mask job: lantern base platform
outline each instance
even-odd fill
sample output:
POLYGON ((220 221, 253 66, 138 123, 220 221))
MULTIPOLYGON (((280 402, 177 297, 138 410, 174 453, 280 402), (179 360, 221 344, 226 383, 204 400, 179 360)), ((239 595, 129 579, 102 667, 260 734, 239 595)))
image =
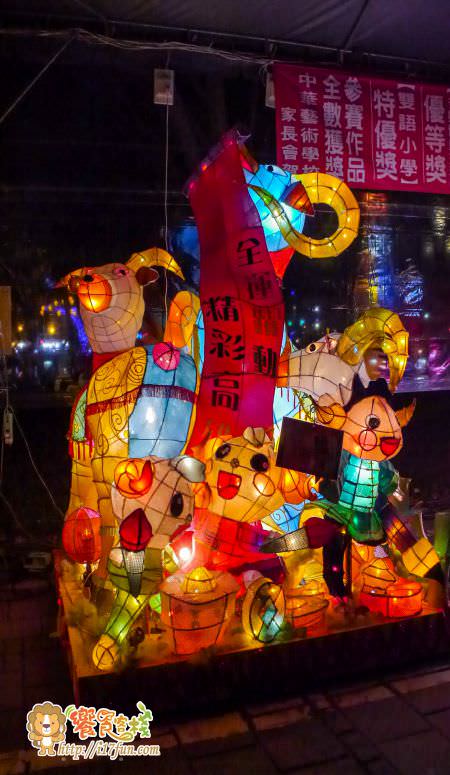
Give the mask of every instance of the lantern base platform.
MULTIPOLYGON (((100 672, 92 664, 89 654, 96 639, 82 635, 78 627, 61 624, 61 637, 68 659, 76 703, 101 707, 118 707, 125 712, 136 708, 136 701, 142 699, 158 712, 158 720, 214 708, 267 700, 320 688, 348 676, 355 678, 373 673, 405 669, 423 661, 448 656, 450 645, 450 633, 444 612, 440 609, 427 607, 418 616, 401 619, 385 619, 369 624, 354 623, 345 629, 308 631, 294 630, 292 638, 265 645, 248 640, 240 648, 213 650, 209 653, 201 652, 190 657, 178 657, 165 652, 151 661, 144 655, 122 671, 100 672)), ((63 579, 60 570, 60 556, 55 556, 57 586, 61 603, 61 623, 65 621, 64 613, 73 609, 74 599, 83 597, 80 585, 63 579)))

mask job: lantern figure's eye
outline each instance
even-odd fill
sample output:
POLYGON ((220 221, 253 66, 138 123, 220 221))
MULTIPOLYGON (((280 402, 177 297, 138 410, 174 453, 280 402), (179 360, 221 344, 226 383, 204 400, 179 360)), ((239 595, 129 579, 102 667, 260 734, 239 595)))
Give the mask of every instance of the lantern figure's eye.
POLYGON ((122 267, 116 267, 113 271, 114 275, 115 275, 119 277, 124 277, 128 275, 129 274, 128 270, 122 267))
POLYGON ((252 457, 250 462, 251 466, 255 471, 260 472, 266 472, 269 468, 269 462, 268 458, 264 455, 259 453, 252 457))
POLYGON ((310 352, 314 352, 317 348, 316 344, 314 342, 307 347, 307 351, 310 352))
POLYGON ((267 167, 267 171, 269 172, 273 172, 274 168, 273 169, 273 165, 268 165, 267 167))
POLYGON ((228 444, 221 444, 223 445, 219 446, 215 453, 215 457, 220 460, 225 458, 229 453, 232 447, 228 444))
POLYGON ((183 495, 179 492, 175 492, 171 499, 170 506, 170 511, 172 516, 178 517, 182 514, 184 506, 184 502, 183 495))
POLYGON ((380 424, 380 419, 375 415, 372 414, 367 416, 366 420, 366 424, 368 428, 372 429, 372 430, 377 428, 380 424))
POLYGON ((83 281, 89 283, 93 281, 94 279, 94 277, 90 274, 88 273, 83 276, 83 281))

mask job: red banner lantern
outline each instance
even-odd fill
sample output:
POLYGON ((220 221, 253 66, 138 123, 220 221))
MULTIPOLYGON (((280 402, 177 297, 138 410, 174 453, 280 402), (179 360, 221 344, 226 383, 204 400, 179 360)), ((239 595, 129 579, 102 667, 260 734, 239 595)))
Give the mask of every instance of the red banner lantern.
POLYGON ((242 157, 237 135, 228 134, 208 160, 203 163, 198 177, 189 183, 189 196, 198 226, 201 252, 200 297, 205 329, 205 353, 195 426, 191 438, 191 448, 200 443, 208 428, 211 436, 217 436, 223 427, 232 436, 239 436, 247 426, 271 426, 275 383, 284 323, 284 305, 281 291, 266 243, 258 212, 249 194, 242 166, 242 157))

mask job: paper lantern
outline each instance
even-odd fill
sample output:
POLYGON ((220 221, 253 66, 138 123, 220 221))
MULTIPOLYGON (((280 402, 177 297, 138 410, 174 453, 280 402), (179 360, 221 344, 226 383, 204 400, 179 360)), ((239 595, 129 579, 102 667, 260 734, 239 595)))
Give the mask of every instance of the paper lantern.
POLYGON ((146 495, 149 492, 153 482, 153 467, 150 460, 136 458, 134 459, 126 459, 117 465, 114 473, 115 485, 125 497, 137 497, 146 495))
POLYGON ((269 579, 260 577, 251 583, 247 589, 242 608, 242 622, 244 630, 249 637, 264 643, 270 643, 277 637, 284 622, 285 610, 285 600, 282 588, 269 579))
POLYGON ((383 590, 373 588, 370 592, 362 590, 359 596, 359 604, 367 607, 371 611, 380 613, 387 618, 398 618, 416 615, 421 612, 423 604, 423 588, 419 582, 411 581, 406 581, 401 579, 389 585, 383 590))
POLYGON ((132 455, 143 457, 151 452, 169 456, 181 452, 186 442, 195 395, 196 371, 194 362, 187 363, 185 354, 181 370, 167 372, 154 364, 152 348, 135 347, 135 342, 144 314, 143 286, 159 277, 152 267, 161 266, 183 278, 181 271, 173 258, 165 251, 152 249, 132 256, 126 264, 113 263, 93 269, 89 267, 75 270, 58 283, 71 289, 79 296, 81 317, 93 354, 93 374, 86 389, 76 400, 72 414, 69 437, 72 462, 71 494, 68 512, 81 505, 96 508, 102 516, 102 553, 95 575, 105 583, 108 554, 114 542, 115 522, 110 503, 110 487, 117 462, 132 455), (141 450, 135 454, 133 447, 140 439, 139 428, 130 431, 129 420, 135 409, 140 412, 139 423, 144 432, 151 426, 150 445, 146 435, 141 450), (148 380, 147 365, 150 361, 155 367, 153 382, 148 380), (168 411, 173 399, 177 408, 173 415, 168 411), (158 432, 167 436, 158 447, 158 432), (161 423, 154 419, 162 409, 161 423), (166 416, 175 422, 165 423, 166 416))
POLYGON ((374 307, 366 311, 363 317, 345 330, 337 345, 337 355, 348 364, 354 365, 360 361, 361 355, 369 348, 380 347, 387 356, 390 370, 390 388, 393 392, 402 378, 405 370, 408 358, 408 333, 397 314, 387 309, 374 307))
POLYGON ((180 360, 180 352, 174 345, 169 342, 162 342, 155 345, 152 353, 154 362, 160 368, 166 371, 173 371, 178 367, 180 360))
POLYGON ((274 165, 268 165, 258 164, 256 171, 244 169, 246 181, 250 189, 250 196, 256 207, 261 221, 268 250, 272 252, 278 252, 290 246, 281 232, 277 221, 259 191, 269 194, 279 205, 294 228, 299 232, 303 230, 306 212, 313 214, 311 206, 302 186, 297 189, 297 195, 303 194, 303 199, 295 194, 292 190, 292 178, 291 174, 274 165), (291 191, 291 198, 289 198, 289 191, 291 191), (298 207, 294 207, 298 200, 298 207))
POLYGON ((319 586, 307 589, 301 587, 285 590, 285 617, 287 622, 294 628, 303 628, 309 630, 324 626, 325 616, 329 603, 323 596, 319 586))
POLYGON ((64 548, 69 557, 76 562, 81 563, 93 563, 99 560, 101 552, 101 541, 100 534, 101 518, 97 511, 87 508, 82 507, 75 510, 67 516, 63 527, 62 538, 64 548))
POLYGON ((120 539, 120 544, 122 548, 131 552, 138 552, 143 551, 149 542, 152 536, 152 530, 150 525, 142 508, 138 508, 126 517, 121 523, 119 531, 120 539))
POLYGON ((108 281, 100 275, 87 270, 85 274, 80 281, 70 287, 70 289, 77 292, 80 302, 86 310, 97 314, 105 311, 110 306, 112 295, 112 290, 108 281))
POLYGON ((396 582, 397 578, 394 571, 392 563, 389 559, 381 557, 375 557, 367 567, 362 570, 362 574, 363 584, 362 591, 367 594, 380 594, 385 592, 387 588, 396 582))
POLYGON ((161 586, 161 623, 166 629, 173 651, 180 655, 192 654, 203 648, 215 645, 220 639, 235 609, 235 603, 238 584, 229 574, 219 572, 209 571, 205 568, 197 568, 186 574, 179 572, 166 579, 161 586))
POLYGON ((170 458, 182 451, 188 437, 193 407, 196 397, 197 374, 194 362, 190 356, 175 349, 168 342, 146 348, 146 366, 140 390, 134 408, 130 414, 128 427, 129 439, 128 454, 133 457, 142 457, 153 455, 162 458, 170 458))
POLYGON ((409 573, 419 576, 424 577, 434 568, 440 565, 439 556, 434 548, 427 538, 422 537, 412 546, 402 553, 402 561, 409 573))

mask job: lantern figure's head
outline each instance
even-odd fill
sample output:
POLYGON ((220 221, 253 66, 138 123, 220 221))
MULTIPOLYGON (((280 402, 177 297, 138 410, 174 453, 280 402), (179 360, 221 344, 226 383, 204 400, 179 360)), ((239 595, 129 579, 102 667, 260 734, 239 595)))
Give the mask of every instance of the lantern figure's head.
POLYGON ((363 359, 354 366, 346 363, 337 355, 337 347, 340 334, 333 332, 309 344, 306 348, 283 355, 280 360, 278 378, 277 383, 279 387, 290 387, 308 394, 317 402, 323 395, 328 395, 335 401, 343 405, 350 401, 355 374, 358 374, 363 384, 367 386, 369 379, 363 359))
POLYGON ((385 397, 380 395, 369 395, 345 408, 336 403, 326 406, 316 405, 317 420, 326 426, 343 430, 344 434, 343 448, 356 457, 367 460, 379 461, 388 460, 399 453, 403 445, 402 428, 410 419, 414 411, 415 404, 400 410, 395 411, 385 397))
POLYGON ((316 401, 326 397, 329 403, 336 402, 344 406, 351 400, 355 376, 359 377, 364 387, 368 387, 369 381, 382 376, 380 369, 382 361, 387 360, 389 367, 390 390, 395 390, 404 373, 408 357, 408 334, 397 314, 383 308, 371 308, 363 313, 359 319, 342 333, 329 333, 300 351, 286 352, 280 359, 277 382, 279 387, 288 387, 307 393, 316 401))
POLYGON ((77 295, 79 301, 81 318, 92 349, 95 353, 116 352, 128 349, 134 345, 137 334, 141 326, 144 313, 143 287, 158 280, 158 273, 152 266, 163 266, 183 277, 180 269, 172 257, 163 250, 152 249, 132 256, 127 263, 112 263, 97 267, 86 266, 71 272, 56 285, 67 287, 70 292, 77 295))
POLYGON ((208 509, 214 513, 233 520, 245 522, 261 521, 287 501, 298 503, 307 498, 314 498, 313 489, 316 485, 315 478, 276 467, 273 445, 263 428, 247 428, 241 436, 236 438, 218 437, 209 440, 205 445, 204 456, 206 467, 206 480, 209 496, 208 509))
MULTIPOLYGON (((113 510, 119 524, 119 531, 131 514, 135 521, 144 514, 151 529, 148 545, 154 548, 164 549, 174 533, 191 522, 194 512, 194 484, 204 480, 204 464, 194 458, 187 456, 180 456, 170 459, 163 459, 152 457, 141 459, 128 459, 120 462, 115 469, 115 481, 111 492, 113 510)), ((140 526, 140 535, 144 532, 140 526)))

